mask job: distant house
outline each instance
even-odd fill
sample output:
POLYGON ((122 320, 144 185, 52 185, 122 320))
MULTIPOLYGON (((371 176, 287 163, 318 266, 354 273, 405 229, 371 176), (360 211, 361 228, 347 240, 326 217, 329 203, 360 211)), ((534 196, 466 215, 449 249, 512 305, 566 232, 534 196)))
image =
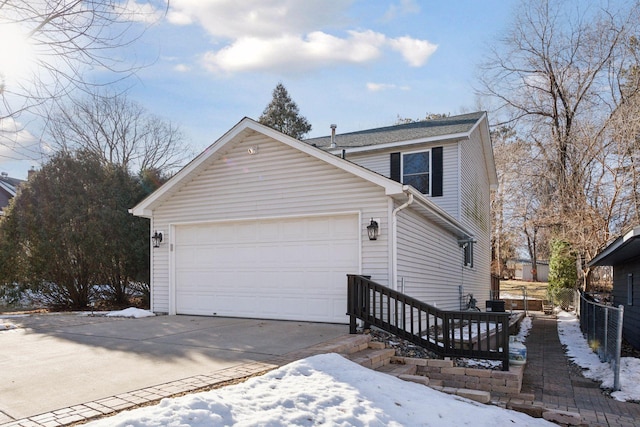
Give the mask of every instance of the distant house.
POLYGON ((0 216, 4 215, 4 209, 8 206, 9 202, 16 195, 18 187, 25 181, 14 178, 10 178, 6 172, 3 172, 0 176, 0 216))
MULTIPOLYGON (((509 269, 513 271, 513 278, 518 280, 529 281, 533 281, 533 266, 531 261, 527 260, 517 260, 513 261, 508 261, 507 266, 509 269)), ((540 282, 548 282, 549 272, 549 265, 548 261, 537 261, 536 265, 537 279, 540 282)))
POLYGON ((497 182, 487 115, 481 112, 458 116, 299 141, 247 118, 242 120, 155 192, 130 210, 134 215, 151 218, 151 234, 158 238, 151 254, 151 309, 156 312, 346 323, 347 273, 368 275, 375 281, 443 309, 459 309, 461 289, 481 300, 490 298, 490 190, 497 182))
POLYGON ((588 266, 613 266, 613 288, 612 297, 614 306, 624 305, 623 328, 623 337, 636 348, 640 350, 640 224, 623 234, 601 251, 589 262, 588 266))

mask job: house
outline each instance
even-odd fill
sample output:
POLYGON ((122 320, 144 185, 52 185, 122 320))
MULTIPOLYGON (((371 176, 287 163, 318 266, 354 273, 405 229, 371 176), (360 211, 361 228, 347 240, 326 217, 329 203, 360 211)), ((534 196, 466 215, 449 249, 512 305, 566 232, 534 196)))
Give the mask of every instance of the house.
MULTIPOLYGON (((509 269, 513 269, 513 277, 518 280, 533 281, 533 265, 531 261, 527 260, 511 260, 507 262, 507 266, 509 269)), ((548 282, 549 272, 549 261, 537 261, 536 263, 537 281, 542 282, 548 282)))
POLYGON ((25 181, 14 178, 9 177, 7 173, 3 172, 0 176, 0 216, 4 215, 4 209, 9 205, 9 201, 16 195, 18 187, 25 181))
POLYGON ((346 323, 346 273, 369 275, 373 280, 444 309, 458 309, 461 293, 473 293, 479 301, 490 298, 490 189, 497 181, 486 113, 482 112, 446 118, 299 141, 245 117, 159 189, 130 210, 134 215, 149 218, 156 244, 151 253, 152 311, 166 313, 299 320, 346 323), (372 241, 367 232, 377 226, 377 234, 372 241))
POLYGON ((601 251, 587 264, 592 267, 599 266, 613 266, 613 288, 612 297, 614 306, 624 305, 623 328, 623 337, 636 348, 640 350, 640 225, 637 225, 619 237, 601 251))

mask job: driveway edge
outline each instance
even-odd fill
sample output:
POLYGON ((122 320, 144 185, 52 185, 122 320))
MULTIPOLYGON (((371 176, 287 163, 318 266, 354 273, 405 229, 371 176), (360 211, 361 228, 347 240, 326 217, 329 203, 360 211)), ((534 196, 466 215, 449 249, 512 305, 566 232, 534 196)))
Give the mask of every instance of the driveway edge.
POLYGON ((297 360, 319 354, 332 352, 343 353, 359 339, 357 335, 348 334, 329 341, 283 355, 264 362, 253 362, 227 368, 205 375, 198 375, 101 399, 57 410, 26 418, 15 420, 0 424, 0 427, 55 427, 82 424, 101 417, 114 415, 119 412, 141 406, 156 404, 165 398, 176 397, 187 394, 214 389, 246 380, 253 376, 260 375, 297 360))

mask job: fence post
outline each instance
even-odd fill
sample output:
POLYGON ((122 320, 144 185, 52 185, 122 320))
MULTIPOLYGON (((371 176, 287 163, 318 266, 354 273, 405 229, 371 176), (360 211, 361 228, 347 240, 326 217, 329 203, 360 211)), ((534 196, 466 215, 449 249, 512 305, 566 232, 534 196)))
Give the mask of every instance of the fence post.
POLYGON ((617 349, 615 360, 614 373, 614 390, 618 391, 621 389, 620 382, 620 362, 621 356, 622 336, 624 309, 624 305, 619 305, 619 311, 617 329, 616 333, 617 349))
POLYGON ((608 327, 609 315, 609 311, 608 309, 604 309, 604 329, 603 333, 604 349, 604 355, 605 359, 608 358, 609 353, 608 352, 608 327))
POLYGON ((502 371, 509 371, 509 318, 506 316, 502 316, 502 330, 500 334, 502 342, 503 355, 502 364, 502 371))

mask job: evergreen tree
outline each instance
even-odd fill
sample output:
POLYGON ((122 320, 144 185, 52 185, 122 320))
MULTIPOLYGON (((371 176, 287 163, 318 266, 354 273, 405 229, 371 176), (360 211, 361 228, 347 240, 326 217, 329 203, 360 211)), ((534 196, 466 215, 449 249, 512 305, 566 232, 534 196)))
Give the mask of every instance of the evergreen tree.
POLYGON ((577 272, 577 258, 569 243, 563 240, 558 239, 551 242, 551 252, 549 264, 549 281, 548 292, 551 299, 561 304, 564 309, 569 305, 572 293, 576 286, 578 281, 577 272))
POLYGON ((0 278, 3 283, 16 283, 31 287, 47 304, 82 309, 96 297, 106 297, 118 304, 127 303, 130 283, 149 282, 149 251, 148 220, 130 215, 127 210, 142 199, 148 192, 141 179, 131 176, 124 168, 111 165, 104 166, 96 156, 85 152, 74 154, 59 153, 32 176, 14 199, 0 223, 0 278))
POLYGON ((283 84, 279 82, 272 93, 273 99, 265 109, 259 119, 260 123, 270 127, 294 138, 301 139, 310 131, 312 127, 305 117, 299 115, 299 110, 297 104, 292 100, 283 84))

